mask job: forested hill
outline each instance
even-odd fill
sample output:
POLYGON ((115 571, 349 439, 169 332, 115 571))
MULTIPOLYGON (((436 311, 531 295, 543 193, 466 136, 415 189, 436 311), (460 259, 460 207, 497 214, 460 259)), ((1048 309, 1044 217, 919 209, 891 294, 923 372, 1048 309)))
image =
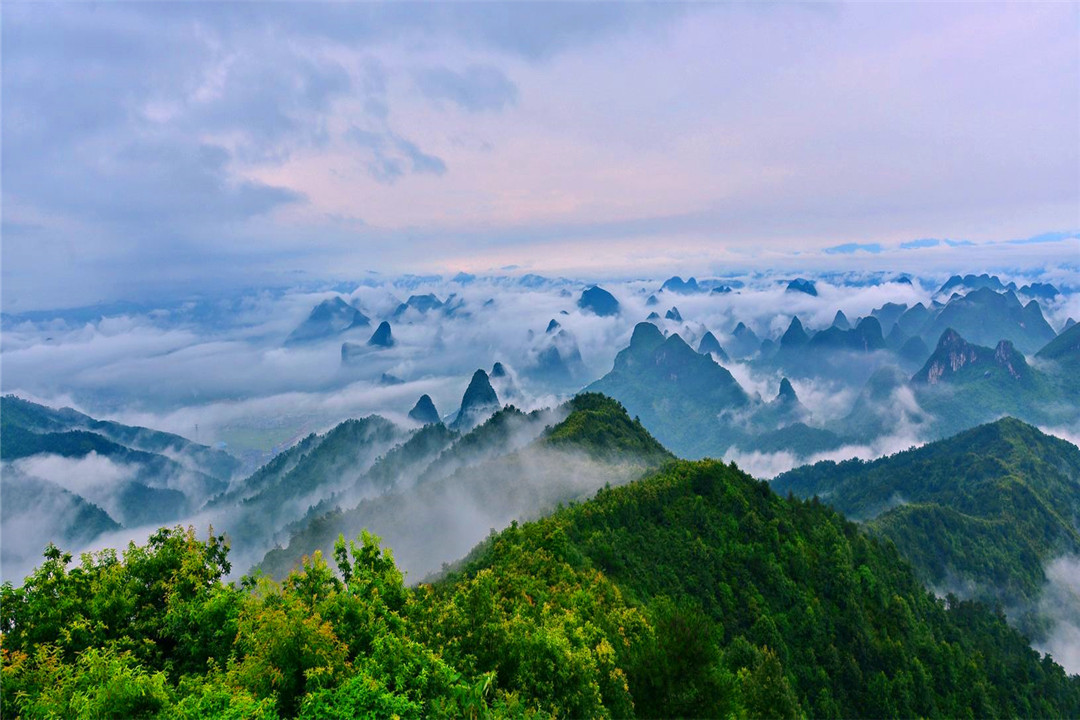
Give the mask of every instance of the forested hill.
POLYGON ((491 535, 456 570, 432 585, 407 588, 392 559, 372 538, 335 548, 336 572, 318 555, 279 585, 263 577, 225 586, 220 579, 229 569, 220 537, 200 543, 191 532, 162 530, 145 547, 87 557, 71 571, 57 549, 21 589, 3 588, 3 717, 596 717, 916 717, 1080 717, 1080 680, 1037 652, 999 616, 976 604, 938 600, 926 591, 896 552, 819 502, 784 499, 733 466, 704 461, 672 463, 648 478, 608 491, 539 520, 491 535))
POLYGON ((976 596, 1014 607, 1035 600, 1046 581, 1043 569, 1047 562, 1060 554, 1080 552, 1080 538, 1074 518, 1080 517, 1080 448, 1017 420, 1006 418, 945 439, 874 461, 849 460, 839 463, 827 461, 796 469, 776 477, 771 485, 780 494, 791 492, 802 497, 817 495, 850 517, 866 520, 871 531, 891 539, 927 582, 939 586, 947 581, 972 587, 976 596))
POLYGON ((287 544, 269 551, 258 567, 280 579, 317 549, 329 554, 339 534, 351 537, 366 529, 380 535, 395 551, 399 566, 415 582, 468 552, 493 527, 505 527, 514 519, 541 517, 562 502, 584 499, 606 484, 619 485, 636 479, 674 458, 616 401, 595 393, 582 393, 553 411, 525 415, 510 405, 461 438, 441 424, 429 425, 378 460, 359 483, 386 487, 385 491, 356 503, 326 502, 289 527, 287 544))

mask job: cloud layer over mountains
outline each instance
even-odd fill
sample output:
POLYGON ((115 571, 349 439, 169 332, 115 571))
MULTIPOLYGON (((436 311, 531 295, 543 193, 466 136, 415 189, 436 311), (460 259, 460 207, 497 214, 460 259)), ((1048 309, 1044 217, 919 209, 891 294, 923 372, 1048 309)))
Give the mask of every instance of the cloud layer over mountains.
MULTIPOLYGON (((4 389, 57 406, 72 405, 93 415, 170 431, 204 443, 227 442, 230 448, 260 457, 310 431, 326 429, 342 419, 376 413, 401 422, 418 397, 427 393, 444 415, 455 411, 472 371, 501 362, 514 373, 517 396, 504 399, 529 409, 551 403, 609 372, 616 352, 627 345, 634 326, 654 311, 676 308, 683 321, 657 320, 664 332, 677 333, 693 347, 710 331, 724 348, 734 349, 739 342, 731 333, 741 321, 761 339, 778 340, 796 315, 811 332, 829 327, 839 309, 852 323, 888 303, 930 304, 944 277, 909 280, 890 275, 855 273, 815 278, 816 295, 786 290, 790 276, 755 274, 714 280, 698 293, 661 292, 659 279, 604 283, 618 301, 619 313, 605 318, 577 305, 586 283, 535 276, 443 279, 413 277, 326 289, 258 291, 175 303, 5 316, 3 340, 4 389), (332 300, 364 313, 371 325, 334 329, 301 342, 286 342, 322 302, 332 300), (393 347, 368 346, 376 325, 385 320, 392 326, 393 347), (342 345, 358 347, 354 359, 342 361, 342 345)), ((861 384, 811 374, 791 377, 799 399, 822 425, 846 415, 860 390, 861 384)), ((723 363, 747 392, 767 400, 776 395, 782 374, 736 360, 723 363)), ((1075 275, 1057 276, 1062 294, 1039 302, 1054 331, 1080 315, 1075 275)), ((1018 288, 1040 278, 1017 276, 1018 288)))

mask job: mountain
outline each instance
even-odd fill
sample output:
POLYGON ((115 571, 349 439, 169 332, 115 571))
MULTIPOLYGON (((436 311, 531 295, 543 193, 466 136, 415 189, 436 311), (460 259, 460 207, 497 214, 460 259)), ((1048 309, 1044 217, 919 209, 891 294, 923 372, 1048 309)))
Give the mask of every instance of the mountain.
MULTIPOLYGON (((781 381, 777 396, 771 401, 758 408, 752 415, 752 423, 756 432, 767 437, 760 443, 756 437, 749 441, 744 441, 739 445, 761 450, 763 444, 771 448, 767 451, 791 450, 791 447, 777 447, 773 450, 772 446, 787 439, 796 445, 802 445, 804 441, 795 439, 794 434, 805 434, 810 428, 804 424, 811 419, 811 413, 799 400, 795 390, 788 378, 784 377, 781 381), (772 434, 797 423, 803 427, 777 435, 772 434)), ((828 437, 828 444, 831 444, 832 437, 828 437)), ((815 447, 805 454, 819 449, 815 447)))
POLYGON ((83 497, 50 481, 30 476, 9 466, 0 478, 3 500, 0 510, 0 562, 4 567, 4 580, 18 581, 30 570, 42 551, 52 542, 70 547, 83 547, 104 533, 119 530, 122 526, 102 508, 83 497))
POLYGON ((1050 375, 1059 389, 1061 397, 1080 397, 1080 325, 1073 324, 1039 350, 1035 356, 1038 366, 1050 375))
POLYGON ((1043 316, 1037 301, 1033 300, 1023 306, 1013 292, 998 293, 988 287, 972 290, 966 296, 954 296, 942 310, 922 328, 921 335, 928 344, 936 341, 944 331, 951 328, 976 344, 992 345, 1003 339, 1009 340, 1022 352, 1033 353, 1055 337, 1055 333, 1043 316))
POLYGON ((958 275, 951 276, 938 290, 934 295, 947 297, 955 293, 964 294, 973 290, 982 289, 988 289, 996 293, 1001 293, 1010 290, 1016 291, 1016 285, 1011 283, 1005 286, 997 276, 991 276, 984 273, 980 275, 969 274, 962 277, 958 275))
POLYGON ((785 333, 781 336, 780 343, 780 348, 789 350, 803 346, 809 342, 809 336, 806 332, 801 322, 797 316, 793 316, 785 333))
POLYGON ((786 292, 799 292, 816 297, 818 293, 814 282, 803 278, 797 278, 790 281, 786 287, 786 292))
POLYGON ((489 380, 493 389, 500 400, 500 404, 511 404, 525 402, 527 399, 517 383, 516 375, 511 373, 502 362, 497 361, 493 365, 489 375, 489 380))
POLYGON ((307 319, 291 332, 285 342, 287 346, 335 337, 352 329, 370 326, 370 319, 358 309, 349 304, 340 297, 336 296, 321 302, 313 308, 307 319))
POLYGON ((635 327, 629 346, 618 353, 611 371, 588 387, 589 391, 603 393, 621 402, 632 415, 638 416, 662 444, 684 457, 718 454, 731 443, 726 425, 718 420, 718 415, 738 410, 749 405, 749 398, 730 373, 707 356, 698 354, 676 333, 665 339, 657 327, 649 323, 639 323, 635 327))
MULTIPOLYGON (((730 463, 674 461, 610 399, 587 394, 550 416, 536 416, 529 427, 541 427, 527 444, 493 458, 499 446, 485 444, 482 461, 442 479, 361 502, 350 520, 387 534, 387 547, 365 530, 353 541, 323 539, 357 526, 341 523, 352 510, 327 513, 291 537, 289 560, 309 556, 277 583, 257 577, 226 583, 233 562, 225 535, 199 540, 192 529, 160 529, 144 545, 87 556, 80 567, 68 570, 70 556, 53 546, 25 586, 0 588, 4 619, 3 712, 5 716, 105 716, 368 717, 1075 717, 1080 715, 1080 680, 1037 651, 997 613, 980 604, 930 594, 893 543, 882 542, 819 501, 781 497, 730 463), (427 549, 444 558, 472 541, 482 540, 461 560, 418 587, 406 586, 401 567, 427 549), (517 522, 524 505, 535 520, 517 522)), ((395 461, 387 476, 411 473, 454 436, 443 425, 429 425, 411 436, 425 440, 395 461)))
POLYGON ((1007 414, 1032 422, 1061 422, 1076 414, 1076 408, 1056 402, 1058 396, 1051 377, 1028 364, 1024 356, 1005 339, 992 348, 969 343, 958 333, 950 329, 943 333, 935 349, 923 366, 911 379, 911 385, 920 406, 934 417, 936 437, 942 437, 1007 414))
POLYGON ((737 358, 744 358, 752 355, 758 352, 761 346, 761 341, 753 330, 740 321, 735 327, 732 332, 732 339, 728 345, 728 349, 732 357, 737 358))
POLYGON ((412 409, 408 414, 409 418, 423 425, 430 424, 435 424, 442 421, 430 396, 424 393, 419 399, 412 409))
POLYGON ((509 407, 438 453, 427 453, 410 463, 399 462, 391 491, 365 500, 354 507, 333 507, 294 526, 288 546, 269 552, 260 567, 279 578, 298 565, 302 556, 319 547, 329 556, 340 533, 352 538, 366 528, 381 535, 394 548, 396 559, 417 579, 458 558, 486 536, 491 527, 504 527, 514 520, 537 517, 560 502, 582 499, 607 485, 623 484, 670 460, 672 456, 613 400, 599 395, 583 393, 556 410, 525 415, 509 407))
POLYGON ((930 349, 919 335, 908 338, 897 351, 897 355, 905 365, 909 365, 920 366, 924 364, 931 353, 930 349))
POLYGON ((1080 325, 1074 324, 1067 328, 1038 351, 1035 356, 1042 360, 1056 362, 1073 366, 1080 365, 1080 325))
POLYGON ((845 443, 836 431, 807 425, 812 413, 799 402, 790 382, 785 378, 781 383, 781 394, 769 403, 750 397, 728 371, 714 361, 711 354, 695 353, 677 333, 664 338, 657 326, 640 322, 635 328, 629 346, 618 353, 611 371, 588 387, 588 391, 604 393, 618 400, 661 442, 681 457, 721 457, 732 447, 742 452, 787 452, 799 457, 837 448, 845 443))
MULTIPOLYGON (((808 350, 816 352, 842 350, 860 353, 866 353, 885 349, 886 344, 882 334, 882 326, 876 318, 872 316, 861 319, 854 329, 842 330, 835 325, 817 333, 811 338, 805 342, 808 350)), ((782 339, 781 347, 785 347, 782 339)), ((785 333, 785 339, 789 334, 785 333)), ((794 327, 794 318, 792 323, 794 327)))
POLYGON ((649 296, 645 303, 646 307, 650 307, 658 305, 659 301, 655 294, 649 296))
POLYGON ((349 342, 342 343, 340 353, 342 367, 347 368, 353 367, 360 368, 365 368, 364 360, 371 352, 392 347, 396 344, 390 323, 383 320, 366 343, 362 345, 357 343, 349 342))
POLYGON ((468 317, 472 314, 465 309, 466 304, 464 299, 455 293, 451 293, 441 307, 441 312, 444 316, 449 318, 458 317, 468 317))
MULTIPOLYGON (((274 527, 291 518, 296 509, 332 493, 354 485, 355 480, 385 451, 401 440, 405 432, 381 416, 372 415, 362 418, 343 421, 322 435, 311 435, 291 450, 283 453, 244 481, 234 484, 228 492, 214 499, 211 506, 227 508, 238 503, 251 515, 251 522, 274 527)), ((240 523, 232 523, 229 530, 237 534, 240 523)))
POLYGON ((383 320, 367 342, 369 346, 386 348, 391 347, 396 343, 392 335, 392 329, 389 322, 383 320))
POLYGON ((665 313, 665 319, 672 320, 678 322, 682 322, 682 317, 677 308, 674 306, 665 313))
POLYGON ((81 548, 101 533, 125 527, 171 522, 202 507, 209 498, 225 489, 241 463, 224 452, 193 443, 177 435, 92 418, 70 408, 54 409, 7 394, 0 399, 0 488, 4 501, 1 545, 3 549, 4 580, 11 580, 28 570, 47 542, 59 539, 81 548))
POLYGON ((908 308, 895 320, 896 326, 905 333, 910 336, 921 334, 923 328, 934 315, 935 311, 933 311, 921 303, 908 308))
POLYGON ((695 278, 691 276, 685 283, 680 276, 674 276, 665 281, 661 287, 661 291, 665 291, 680 294, 693 294, 705 292, 698 284, 695 278))
POLYGON ((620 306, 617 300, 609 292, 595 285, 583 291, 578 301, 578 307, 599 316, 610 316, 617 315, 620 310, 620 306))
POLYGON ((714 354, 718 362, 725 363, 729 361, 729 357, 712 332, 706 332, 699 344, 697 351, 701 354, 714 354))
POLYGON ((487 373, 480 368, 473 375, 463 396, 459 412, 451 427, 455 429, 469 429, 481 422, 500 408, 500 403, 495 391, 492 387, 487 373))
POLYGON ((1015 608, 1037 600, 1046 582, 1044 567, 1060 554, 1080 552, 1080 537, 1075 517, 1080 516, 1080 448, 1009 417, 935 442, 871 462, 850 460, 839 463, 826 461, 781 474, 771 484, 779 494, 791 492, 800 497, 818 496, 848 516, 865 521, 870 531, 893 542, 925 581, 936 587, 966 587, 973 597, 1015 608))
POLYGON ((433 294, 427 294, 423 295, 411 295, 408 300, 398 306, 392 314, 392 318, 399 319, 411 310, 422 315, 434 310, 444 308, 444 303, 438 297, 433 294))
MULTIPOLYGON (((87 431, 127 450, 162 455, 173 463, 177 463, 188 469, 222 481, 230 479, 240 469, 240 461, 223 451, 192 442, 178 435, 115 422, 98 420, 70 408, 55 409, 8 394, 0 398, 0 418, 5 424, 38 434, 64 433, 71 431, 87 431)), ((0 459, 10 459, 9 451, 0 452, 0 459)), ((164 470, 173 471, 172 464, 166 464, 164 470)), ((98 447, 103 447, 102 441, 96 440, 98 447)))
POLYGON ((804 350, 810 339, 801 322, 797 316, 793 316, 786 330, 779 340, 779 345, 774 356, 775 361, 782 365, 793 369, 803 363, 804 350))
POLYGON ((896 352, 912 337, 902 329, 898 323, 895 323, 888 335, 884 338, 885 346, 890 350, 896 352))
POLYGON ((576 339, 571 332, 563 328, 553 319, 548 325, 547 329, 530 351, 531 361, 524 371, 526 376, 542 384, 557 390, 574 389, 580 388, 581 379, 585 376, 586 371, 576 339))
POLYGON ((931 417, 909 399, 914 393, 909 383, 909 377, 899 367, 889 364, 879 368, 869 377, 857 396, 847 416, 834 426, 837 432, 852 441, 866 443, 895 432, 897 428, 914 428, 928 433, 931 417))
MULTIPOLYGON (((493 535, 432 589, 435 597, 463 608, 438 626, 443 634, 470 639, 447 644, 495 673, 530 702, 557 704, 572 716, 715 717, 741 716, 780 717, 903 717, 953 715, 1075 713, 1080 680, 1043 661, 1000 616, 976 604, 940 600, 926 591, 892 546, 878 543, 821 503, 784 500, 734 467, 713 461, 679 462, 642 481, 599 493, 594 500, 561 510, 548 518, 493 535), (599 680, 601 691, 574 705, 564 684, 535 679, 532 668, 499 644, 532 649, 553 632, 542 618, 553 611, 563 618, 586 612, 598 634, 577 640, 581 648, 610 646, 622 693, 599 680), (624 602, 640 609, 652 631, 633 632, 624 602), (581 607, 582 596, 607 596, 608 605, 581 607), (537 639, 508 640, 506 628, 521 628, 537 639)), ((570 630, 557 646, 574 658, 570 630)), ((596 677, 616 672, 606 668, 585 676, 596 677)))
POLYGON ((845 314, 840 310, 838 310, 835 316, 831 327, 834 327, 840 330, 845 331, 851 329, 851 326, 849 321, 845 314))
POLYGON ((906 304, 889 302, 880 307, 871 311, 871 317, 876 318, 880 324, 883 334, 886 334, 892 330, 893 326, 909 309, 906 304))
POLYGON ((1047 300, 1053 300, 1061 294, 1059 290, 1052 284, 1035 282, 1028 285, 1025 285, 1019 288, 1018 293, 1031 298, 1047 300))
POLYGON ((912 382, 933 385, 942 382, 963 382, 979 376, 985 378, 998 377, 1029 385, 1033 382, 1034 375, 1023 356, 1006 340, 1000 341, 994 349, 978 346, 968 342, 955 331, 950 328, 943 333, 934 352, 919 371, 912 377, 912 382))

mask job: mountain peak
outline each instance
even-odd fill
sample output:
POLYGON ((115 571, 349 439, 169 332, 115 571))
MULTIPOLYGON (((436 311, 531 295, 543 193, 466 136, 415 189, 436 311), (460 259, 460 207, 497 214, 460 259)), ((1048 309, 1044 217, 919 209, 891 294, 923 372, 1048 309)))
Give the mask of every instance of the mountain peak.
POLYGON ((423 425, 440 423, 440 418, 436 408, 432 400, 428 394, 424 394, 418 400, 412 409, 408 414, 409 418, 423 425))
POLYGON ((796 393, 788 378, 784 377, 781 381, 779 391, 777 397, 778 401, 789 403, 798 402, 798 398, 796 393))
POLYGON ((369 326, 370 319, 339 296, 335 296, 324 300, 314 307, 305 321, 292 331, 286 340, 287 345, 296 344, 328 338, 352 329, 369 326))
POLYGON ((549 334, 557 330, 561 327, 560 323, 553 318, 549 322, 545 332, 549 334))
POLYGON ((713 354, 722 362, 729 362, 729 357, 720 344, 716 337, 711 331, 707 331, 700 341, 697 352, 704 355, 709 354, 713 354))
POLYGON ((478 369, 474 373, 463 396, 460 410, 454 422, 455 427, 474 425, 486 415, 499 409, 500 404, 496 393, 490 382, 488 374, 482 369, 478 369))
POLYGON ((851 327, 850 322, 842 310, 837 310, 836 314, 833 321, 832 326, 842 330, 849 330, 851 327))
POLYGON ((797 278, 790 281, 786 287, 786 291, 791 292, 801 292, 816 297, 818 293, 814 282, 803 278, 797 278))
POLYGON ((635 352, 642 351, 649 352, 664 343, 665 339, 662 333, 654 324, 647 322, 640 322, 635 327, 630 342, 630 349, 635 352))
POLYGON ((384 347, 390 347, 394 345, 395 341, 392 335, 391 327, 389 321, 382 321, 367 343, 369 346, 384 347))
POLYGON ((424 315, 431 310, 442 308, 445 304, 435 295, 430 293, 423 295, 411 295, 406 302, 400 304, 395 310, 393 314, 395 318, 399 317, 410 309, 413 309, 424 315))
POLYGON ((790 348, 804 345, 809 341, 809 337, 804 328, 801 322, 797 316, 793 316, 788 328, 785 332, 780 341, 780 346, 784 348, 790 348))
POLYGON ((678 322, 682 322, 682 317, 677 307, 673 306, 665 315, 665 319, 672 320, 678 322))
POLYGON ((994 349, 980 346, 970 343, 954 330, 949 328, 942 335, 935 350, 919 372, 913 377, 911 381, 933 385, 951 378, 967 368, 984 367, 988 376, 997 368, 1005 371, 1013 380, 1023 380, 1029 378, 1031 371, 1022 353, 1016 350, 1011 341, 1001 340, 994 349))
POLYGON ((660 290, 683 294, 698 293, 702 291, 695 278, 691 276, 685 283, 680 276, 673 276, 664 282, 660 290))
POLYGON ((596 285, 594 285, 585 290, 580 297, 577 304, 582 309, 593 313, 599 316, 610 316, 617 315, 620 310, 619 302, 611 293, 596 285))

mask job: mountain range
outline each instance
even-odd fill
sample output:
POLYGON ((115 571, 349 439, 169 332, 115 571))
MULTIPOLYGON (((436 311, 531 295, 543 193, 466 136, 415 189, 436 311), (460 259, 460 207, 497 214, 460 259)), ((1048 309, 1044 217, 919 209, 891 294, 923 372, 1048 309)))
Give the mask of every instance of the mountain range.
POLYGON ((1043 570, 1055 557, 1080 554, 1080 448, 1010 417, 944 439, 870 462, 854 459, 841 462, 825 461, 783 473, 772 481, 773 490, 781 494, 792 493, 800 497, 819 497, 849 517, 863 522, 870 532, 893 543, 928 585, 1008 608, 1019 617, 1029 635, 1044 641, 1048 630, 1036 604, 1048 580, 1043 570))
MULTIPOLYGON (((1080 679, 1040 653, 992 607, 927 591, 904 543, 883 542, 895 526, 884 522, 868 532, 817 499, 785 498, 729 463, 676 461, 613 400, 589 393, 543 418, 505 409, 476 430, 455 440, 443 424, 428 425, 386 460, 388 478, 456 450, 471 435, 474 462, 352 510, 326 512, 297 530, 288 549, 270 554, 264 564, 282 583, 258 575, 227 584, 229 546, 222 535, 199 541, 192 530, 162 528, 144 545, 90 556, 69 572, 65 553, 54 546, 25 585, 2 587, 6 657, 2 698, 5 717, 83 707, 98 715, 122 706, 129 715, 177 714, 276 717, 432 716, 713 717, 893 717, 966 716, 1073 717, 1080 713, 1080 679), (539 489, 560 479, 562 492, 535 498, 530 520, 486 532, 471 510, 539 489), (409 558, 418 545, 450 554, 473 549, 416 587, 406 586, 397 557, 409 558), (355 529, 348 521, 385 527, 394 553, 365 529, 353 542, 333 534, 355 529), (532 437, 507 453, 501 442, 522 442, 514 424, 532 437), (111 694, 102 699, 95 678, 107 677, 111 694), (619 488, 598 484, 614 469, 619 488), (570 482, 579 470, 589 473, 589 485, 570 482), (562 471, 535 475, 537 461, 562 471), (554 462, 554 452, 586 465, 554 462), (560 493, 569 504, 551 509, 560 493)), ((1032 507, 1012 504, 1047 480, 1046 505, 1059 508, 1076 490, 1055 480, 1061 460, 1074 470, 1077 452, 1013 421, 1002 421, 902 460, 923 502, 954 503, 993 526, 995 509, 1022 512, 1032 507), (956 477, 949 453, 990 450, 982 470, 956 477), (1014 474, 1017 492, 1001 503, 993 490, 1014 474), (998 461, 1011 467, 994 477, 998 461)), ((995 533, 980 529, 976 544, 957 534, 958 547, 994 548, 995 533)), ((893 481, 885 468, 872 473, 882 498, 893 481)), ((968 559, 950 547, 930 546, 926 554, 968 559)), ((861 484, 854 473, 842 473, 836 491, 861 484)), ((820 468, 814 487, 830 486, 830 470, 820 468)))

